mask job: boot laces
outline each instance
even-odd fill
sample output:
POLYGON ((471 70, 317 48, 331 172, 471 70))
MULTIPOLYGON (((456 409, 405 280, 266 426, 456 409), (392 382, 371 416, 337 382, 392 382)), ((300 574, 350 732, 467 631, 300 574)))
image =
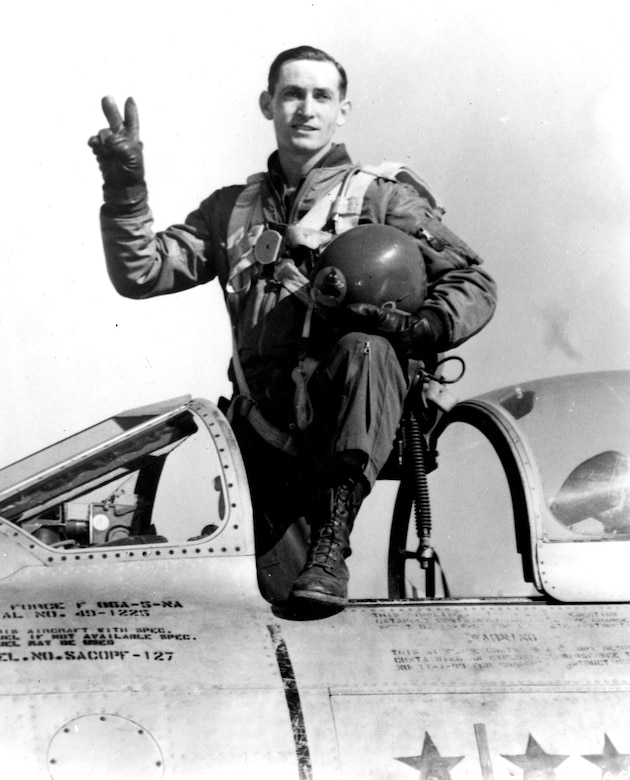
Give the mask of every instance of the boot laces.
POLYGON ((310 565, 318 565, 326 568, 333 567, 337 564, 340 554, 344 559, 349 553, 349 536, 357 502, 354 499, 354 485, 350 483, 342 483, 337 489, 334 494, 330 519, 319 528, 317 538, 310 555, 310 565))

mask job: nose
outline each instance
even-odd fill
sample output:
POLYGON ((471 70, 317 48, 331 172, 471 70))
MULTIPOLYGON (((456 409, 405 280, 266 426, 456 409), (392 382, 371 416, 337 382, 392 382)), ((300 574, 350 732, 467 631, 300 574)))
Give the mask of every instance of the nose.
POLYGON ((314 108, 314 103, 312 94, 306 93, 302 99, 300 103, 299 110, 302 115, 306 117, 313 116, 314 108))

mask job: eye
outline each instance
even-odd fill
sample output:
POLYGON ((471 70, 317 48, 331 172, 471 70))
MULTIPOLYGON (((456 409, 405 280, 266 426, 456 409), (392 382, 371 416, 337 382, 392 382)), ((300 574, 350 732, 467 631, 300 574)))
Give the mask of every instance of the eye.
POLYGON ((300 91, 295 87, 288 87, 283 92, 283 99, 288 100, 295 100, 300 98, 300 91))
POLYGON ((319 101, 328 101, 332 99, 332 94, 327 90, 315 90, 313 94, 314 98, 319 101))

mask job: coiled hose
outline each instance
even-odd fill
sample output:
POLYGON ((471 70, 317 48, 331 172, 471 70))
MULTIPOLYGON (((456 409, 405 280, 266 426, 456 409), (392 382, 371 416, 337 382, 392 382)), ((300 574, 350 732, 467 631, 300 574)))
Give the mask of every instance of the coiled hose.
POLYGON ((425 455, 426 451, 426 442, 421 430, 419 422, 414 412, 409 409, 407 424, 407 432, 409 447, 411 451, 411 464, 413 484, 414 511, 416 531, 419 540, 418 557, 422 568, 427 570, 434 556, 431 540, 432 519, 428 486, 425 455))

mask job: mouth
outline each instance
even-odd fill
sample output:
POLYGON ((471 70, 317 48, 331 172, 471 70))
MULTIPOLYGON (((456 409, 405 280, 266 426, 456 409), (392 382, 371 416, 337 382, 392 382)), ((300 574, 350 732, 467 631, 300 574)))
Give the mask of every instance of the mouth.
POLYGON ((308 124, 296 123, 292 125, 293 129, 298 132, 314 132, 317 128, 308 124))

